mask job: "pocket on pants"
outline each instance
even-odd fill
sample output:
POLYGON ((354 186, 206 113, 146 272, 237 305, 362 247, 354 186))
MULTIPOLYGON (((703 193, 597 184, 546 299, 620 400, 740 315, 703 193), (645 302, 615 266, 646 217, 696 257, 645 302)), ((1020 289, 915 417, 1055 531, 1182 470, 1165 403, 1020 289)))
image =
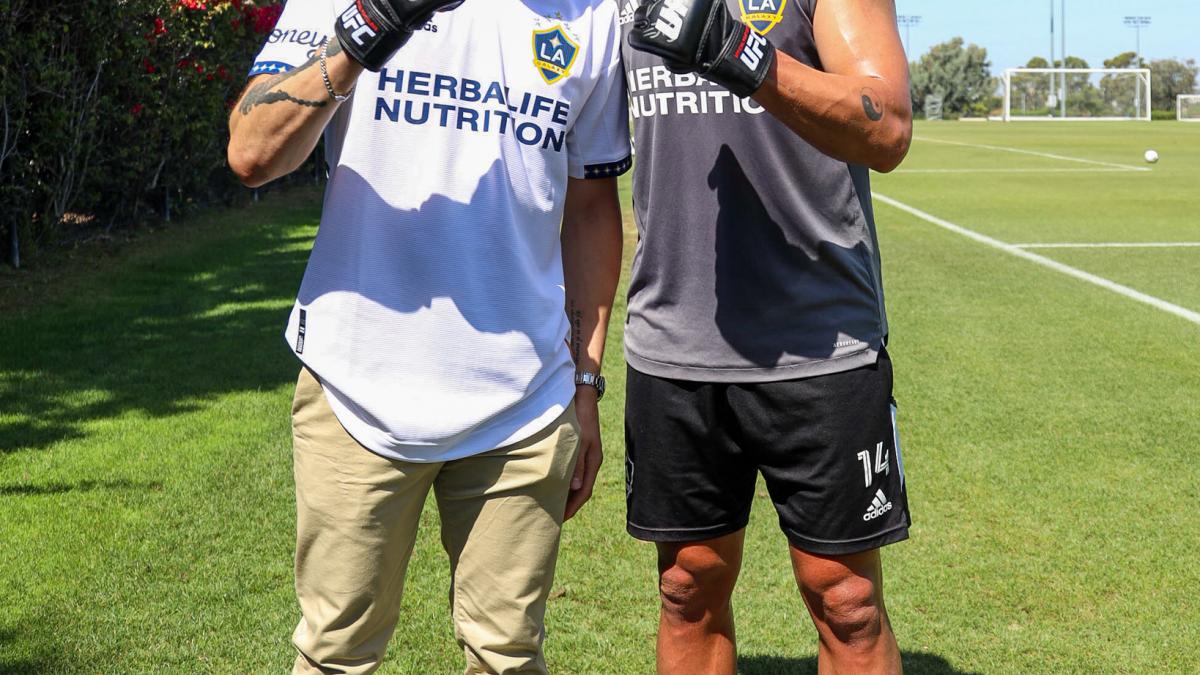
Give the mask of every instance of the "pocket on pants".
POLYGON ((306 366, 302 366, 297 379, 292 403, 291 412, 294 424, 297 416, 304 408, 320 401, 319 397, 323 396, 323 390, 319 381, 311 371, 306 366))

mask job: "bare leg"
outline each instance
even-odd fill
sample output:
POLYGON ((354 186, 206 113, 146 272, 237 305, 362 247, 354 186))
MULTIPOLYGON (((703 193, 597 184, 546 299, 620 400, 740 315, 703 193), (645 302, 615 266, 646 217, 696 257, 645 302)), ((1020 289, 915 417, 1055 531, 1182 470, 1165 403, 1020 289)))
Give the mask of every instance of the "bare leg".
POLYGON ((821 675, 899 675, 902 671, 898 647, 884 606, 882 568, 878 550, 843 556, 818 556, 790 547, 794 572, 804 600, 819 634, 820 641, 818 670, 821 675))
POLYGON ((657 670, 660 675, 733 675, 736 671, 736 650, 731 598, 740 568, 744 530, 714 539, 688 543, 658 543, 661 607, 657 649, 657 670))

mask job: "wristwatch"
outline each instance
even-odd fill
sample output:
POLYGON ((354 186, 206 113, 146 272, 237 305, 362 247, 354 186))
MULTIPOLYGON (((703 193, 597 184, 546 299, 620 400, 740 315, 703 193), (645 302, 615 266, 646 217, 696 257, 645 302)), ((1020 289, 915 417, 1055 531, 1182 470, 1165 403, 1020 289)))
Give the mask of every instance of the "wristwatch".
POLYGON ((597 401, 601 400, 604 396, 606 384, 605 378, 598 373, 586 372, 577 372, 575 375, 575 385, 587 385, 595 388, 598 392, 597 401))

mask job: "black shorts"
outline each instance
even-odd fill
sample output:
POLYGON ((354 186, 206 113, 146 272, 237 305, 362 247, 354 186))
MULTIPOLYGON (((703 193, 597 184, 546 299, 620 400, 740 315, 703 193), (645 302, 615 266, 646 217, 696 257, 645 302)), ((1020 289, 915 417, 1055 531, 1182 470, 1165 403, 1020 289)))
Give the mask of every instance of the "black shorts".
POLYGON ((758 472, 762 473, 785 535, 795 547, 814 554, 841 555, 865 551, 906 539, 910 520, 892 396, 892 366, 885 350, 876 364, 841 373, 788 381, 756 383, 709 383, 664 379, 628 369, 626 412, 627 530, 638 539, 661 542, 688 542, 714 538, 740 530, 748 523, 758 472))

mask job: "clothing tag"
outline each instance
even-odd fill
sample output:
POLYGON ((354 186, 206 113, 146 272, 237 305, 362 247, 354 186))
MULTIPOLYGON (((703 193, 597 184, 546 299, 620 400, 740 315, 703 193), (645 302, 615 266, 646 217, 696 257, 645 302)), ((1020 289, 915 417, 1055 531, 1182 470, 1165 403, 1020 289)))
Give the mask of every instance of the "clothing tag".
POLYGON ((295 350, 297 354, 303 354, 305 339, 306 332, 307 314, 306 310, 301 309, 299 313, 299 318, 298 333, 295 350))

